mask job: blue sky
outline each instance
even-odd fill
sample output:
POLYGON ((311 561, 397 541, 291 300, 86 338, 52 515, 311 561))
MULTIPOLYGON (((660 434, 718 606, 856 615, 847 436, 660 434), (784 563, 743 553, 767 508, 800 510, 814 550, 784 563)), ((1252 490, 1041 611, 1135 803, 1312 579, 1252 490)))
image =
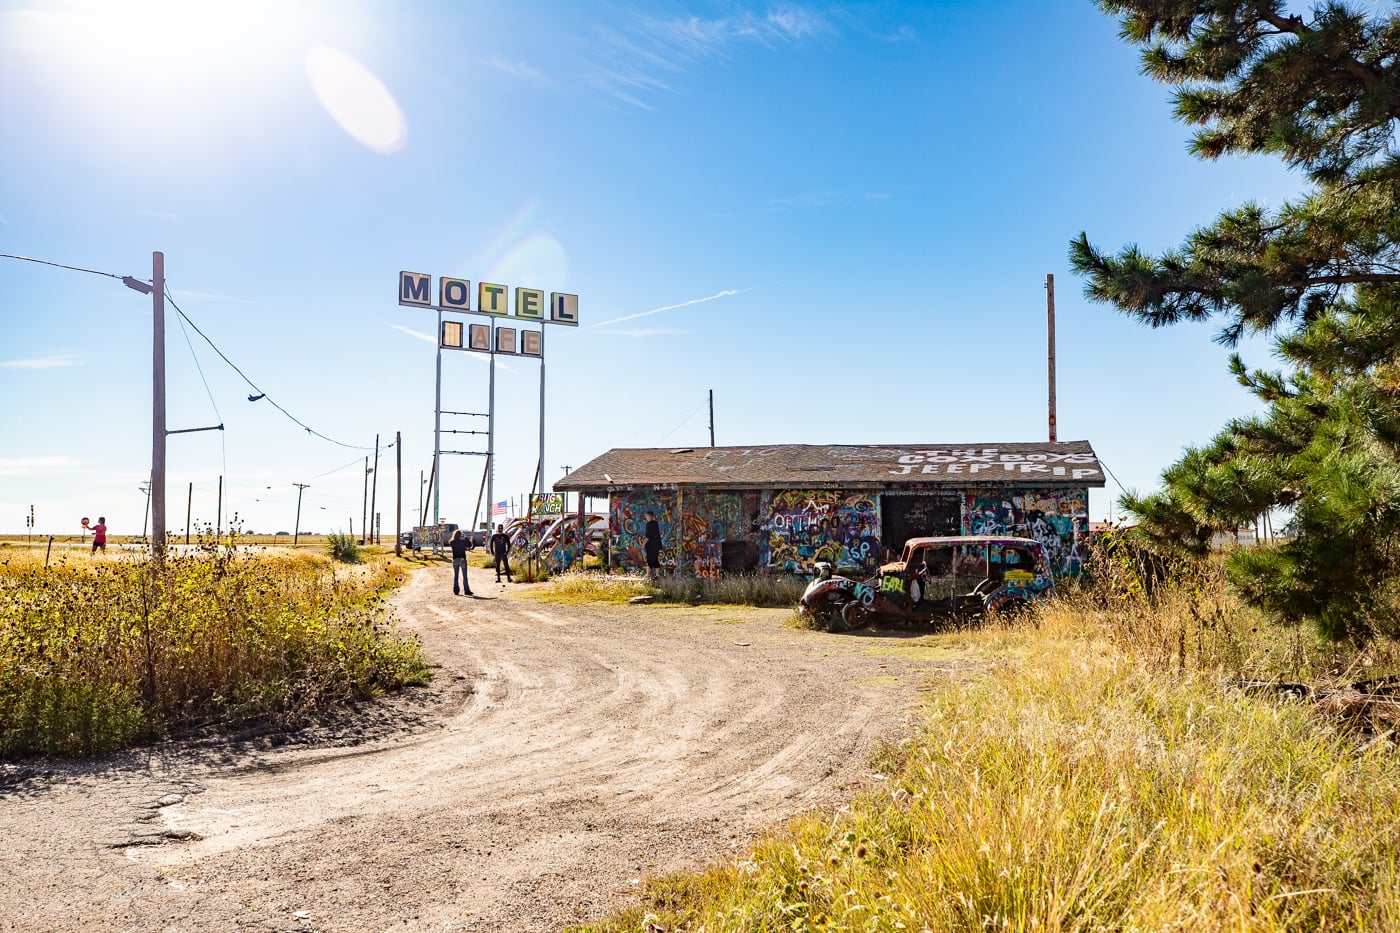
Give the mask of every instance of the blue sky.
MULTIPOLYGON (((251 388, 168 308, 169 428, 225 424, 227 430, 169 438, 168 525, 183 529, 190 482, 195 520, 213 521, 218 477, 225 475, 225 507, 256 532, 290 529, 303 482, 302 527, 321 532, 361 525, 364 448, 402 431, 405 525, 415 522, 420 472, 431 465, 435 315, 395 303, 399 269, 578 294, 582 326, 547 332, 546 481, 610 448, 708 444, 706 393, 713 388, 718 444, 1033 442, 1046 436, 1044 275, 1057 277, 1059 437, 1088 440, 1126 488, 1152 488, 1162 468, 1252 404, 1229 377, 1211 324, 1152 331, 1085 300, 1066 263, 1068 241, 1083 229, 1099 245, 1169 248, 1222 209, 1252 198, 1275 204, 1299 191, 1299 179, 1267 159, 1200 163, 1186 154, 1187 129, 1171 120, 1168 90, 1140 76, 1136 53, 1088 0, 858 4, 477 2, 473 3, 0 2, 0 252, 148 279, 152 250, 164 252, 168 285, 178 306, 269 398, 250 403, 251 388), (270 399, 328 439, 309 434, 268 404, 270 399)), ((21 532, 32 503, 40 531, 76 535, 80 517, 104 514, 116 534, 141 531, 150 458, 150 300, 110 278, 0 258, 0 532, 21 532)), ((538 458, 539 364, 515 358, 497 369, 497 499, 526 493, 538 458)), ((486 411, 484 357, 446 353, 443 408, 486 411)), ((479 496, 481 457, 444 457, 442 516, 463 522, 479 496)), ((393 528, 394 450, 381 452, 378 509, 393 528)), ((1108 516, 1117 487, 1092 495, 1093 518, 1108 516)), ((461 434, 444 448, 484 449, 484 439, 461 434)), ((1266 345, 1248 344, 1247 362, 1268 364, 1266 345)), ((479 419, 446 418, 443 426, 470 430, 479 419)))

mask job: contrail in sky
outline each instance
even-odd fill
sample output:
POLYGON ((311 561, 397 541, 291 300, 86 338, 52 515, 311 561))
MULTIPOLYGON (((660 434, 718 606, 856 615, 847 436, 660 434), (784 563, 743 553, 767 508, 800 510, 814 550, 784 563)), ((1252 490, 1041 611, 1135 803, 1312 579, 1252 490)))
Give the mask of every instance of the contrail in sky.
POLYGON ((600 322, 584 329, 597 328, 677 309, 743 293, 753 289, 748 288, 744 289, 727 289, 710 296, 695 299, 672 305, 660 307, 600 322))
MULTIPOLYGON (((437 341, 430 335, 396 323, 390 323, 388 326, 418 340, 436 345, 437 341)), ((483 363, 487 362, 487 357, 477 353, 467 353, 467 358, 483 363)), ((502 361, 497 363, 498 367, 509 372, 515 372, 514 368, 506 362, 502 361)))
POLYGON ((400 324, 389 324, 389 326, 406 334, 417 339, 430 343, 436 344, 437 342, 431 335, 417 331, 400 324))

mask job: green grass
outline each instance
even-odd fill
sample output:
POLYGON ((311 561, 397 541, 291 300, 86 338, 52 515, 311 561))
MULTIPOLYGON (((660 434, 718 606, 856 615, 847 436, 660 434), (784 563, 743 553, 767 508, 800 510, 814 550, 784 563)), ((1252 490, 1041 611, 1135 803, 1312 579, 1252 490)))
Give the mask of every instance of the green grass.
POLYGON ((335 532, 326 537, 324 548, 327 555, 333 560, 345 563, 358 563, 362 560, 361 551, 361 546, 356 538, 348 534, 340 532, 335 532))
POLYGON ((310 552, 257 557, 213 547, 156 563, 142 559, 69 556, 45 569, 41 554, 16 554, 0 559, 0 758, 40 755, 78 756, 119 748, 193 725, 268 717, 291 721, 344 700, 427 680, 418 642, 395 631, 381 603, 403 572, 385 562, 344 568, 310 552))
POLYGON ((572 570, 549 577, 547 585, 519 594, 524 597, 567 604, 624 604, 636 597, 648 596, 655 604, 692 605, 724 605, 746 607, 794 607, 806 583, 792 578, 760 575, 727 575, 717 580, 680 576, 664 576, 650 581, 636 576, 572 570))
POLYGON ((1148 599, 1101 586, 1076 590, 1022 622, 919 638, 907 658, 927 657, 927 708, 911 740, 880 745, 870 760, 888 779, 836 812, 798 818, 727 865, 647 881, 639 905, 584 930, 595 931, 1182 930, 1394 930, 1400 927, 1400 758, 1393 741, 1354 731, 1355 721, 1330 719, 1314 706, 1246 694, 1221 683, 1241 676, 1325 682, 1394 672, 1397 646, 1386 644, 1351 653, 1301 632, 1273 629, 1234 602, 1213 569, 1207 567, 1148 599), (964 662, 952 676, 937 665, 944 644, 964 662))

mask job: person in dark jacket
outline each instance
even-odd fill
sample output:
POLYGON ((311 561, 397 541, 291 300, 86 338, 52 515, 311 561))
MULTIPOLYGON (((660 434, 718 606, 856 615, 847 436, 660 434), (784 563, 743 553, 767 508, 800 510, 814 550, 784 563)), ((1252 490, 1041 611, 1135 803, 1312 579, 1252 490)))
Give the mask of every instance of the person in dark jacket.
POLYGON ((460 529, 456 529, 447 543, 452 553, 453 577, 453 594, 458 595, 474 596, 469 584, 466 554, 470 542, 460 529), (459 590, 459 573, 461 586, 459 590))
POLYGON ((647 567, 647 579, 660 575, 660 553, 662 544, 659 524, 652 512, 648 511, 644 513, 643 517, 645 521, 645 551, 647 567))
POLYGON ((508 558, 510 547, 510 538, 504 531, 503 525, 498 524, 496 533, 491 536, 489 546, 495 560, 496 581, 500 582, 502 570, 504 570, 508 582, 513 582, 511 570, 508 558))

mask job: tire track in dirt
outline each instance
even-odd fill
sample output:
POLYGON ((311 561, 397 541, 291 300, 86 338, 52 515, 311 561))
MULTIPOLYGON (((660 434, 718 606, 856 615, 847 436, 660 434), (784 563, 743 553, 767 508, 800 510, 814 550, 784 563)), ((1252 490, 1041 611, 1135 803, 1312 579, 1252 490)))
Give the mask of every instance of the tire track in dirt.
MULTIPOLYGON (((872 651, 873 639, 793 631, 782 624, 786 611, 696 610, 653 607, 559 607, 520 599, 451 597, 445 570, 422 570, 392 599, 402 624, 418 633, 439 669, 418 724, 349 745, 338 742, 267 749, 187 747, 177 742, 99 762, 55 767, 44 787, 31 782, 0 799, 0 838, 13 843, 0 859, 0 888, 32 892, 20 909, 0 918, 2 930, 274 929, 549 930, 598 916, 624 902, 642 875, 694 867, 732 852, 764 828, 812 807, 836 803, 869 777, 864 761, 878 736, 903 734, 921 672, 872 651)), ((500 592, 484 570, 474 572, 476 592, 500 592)))

